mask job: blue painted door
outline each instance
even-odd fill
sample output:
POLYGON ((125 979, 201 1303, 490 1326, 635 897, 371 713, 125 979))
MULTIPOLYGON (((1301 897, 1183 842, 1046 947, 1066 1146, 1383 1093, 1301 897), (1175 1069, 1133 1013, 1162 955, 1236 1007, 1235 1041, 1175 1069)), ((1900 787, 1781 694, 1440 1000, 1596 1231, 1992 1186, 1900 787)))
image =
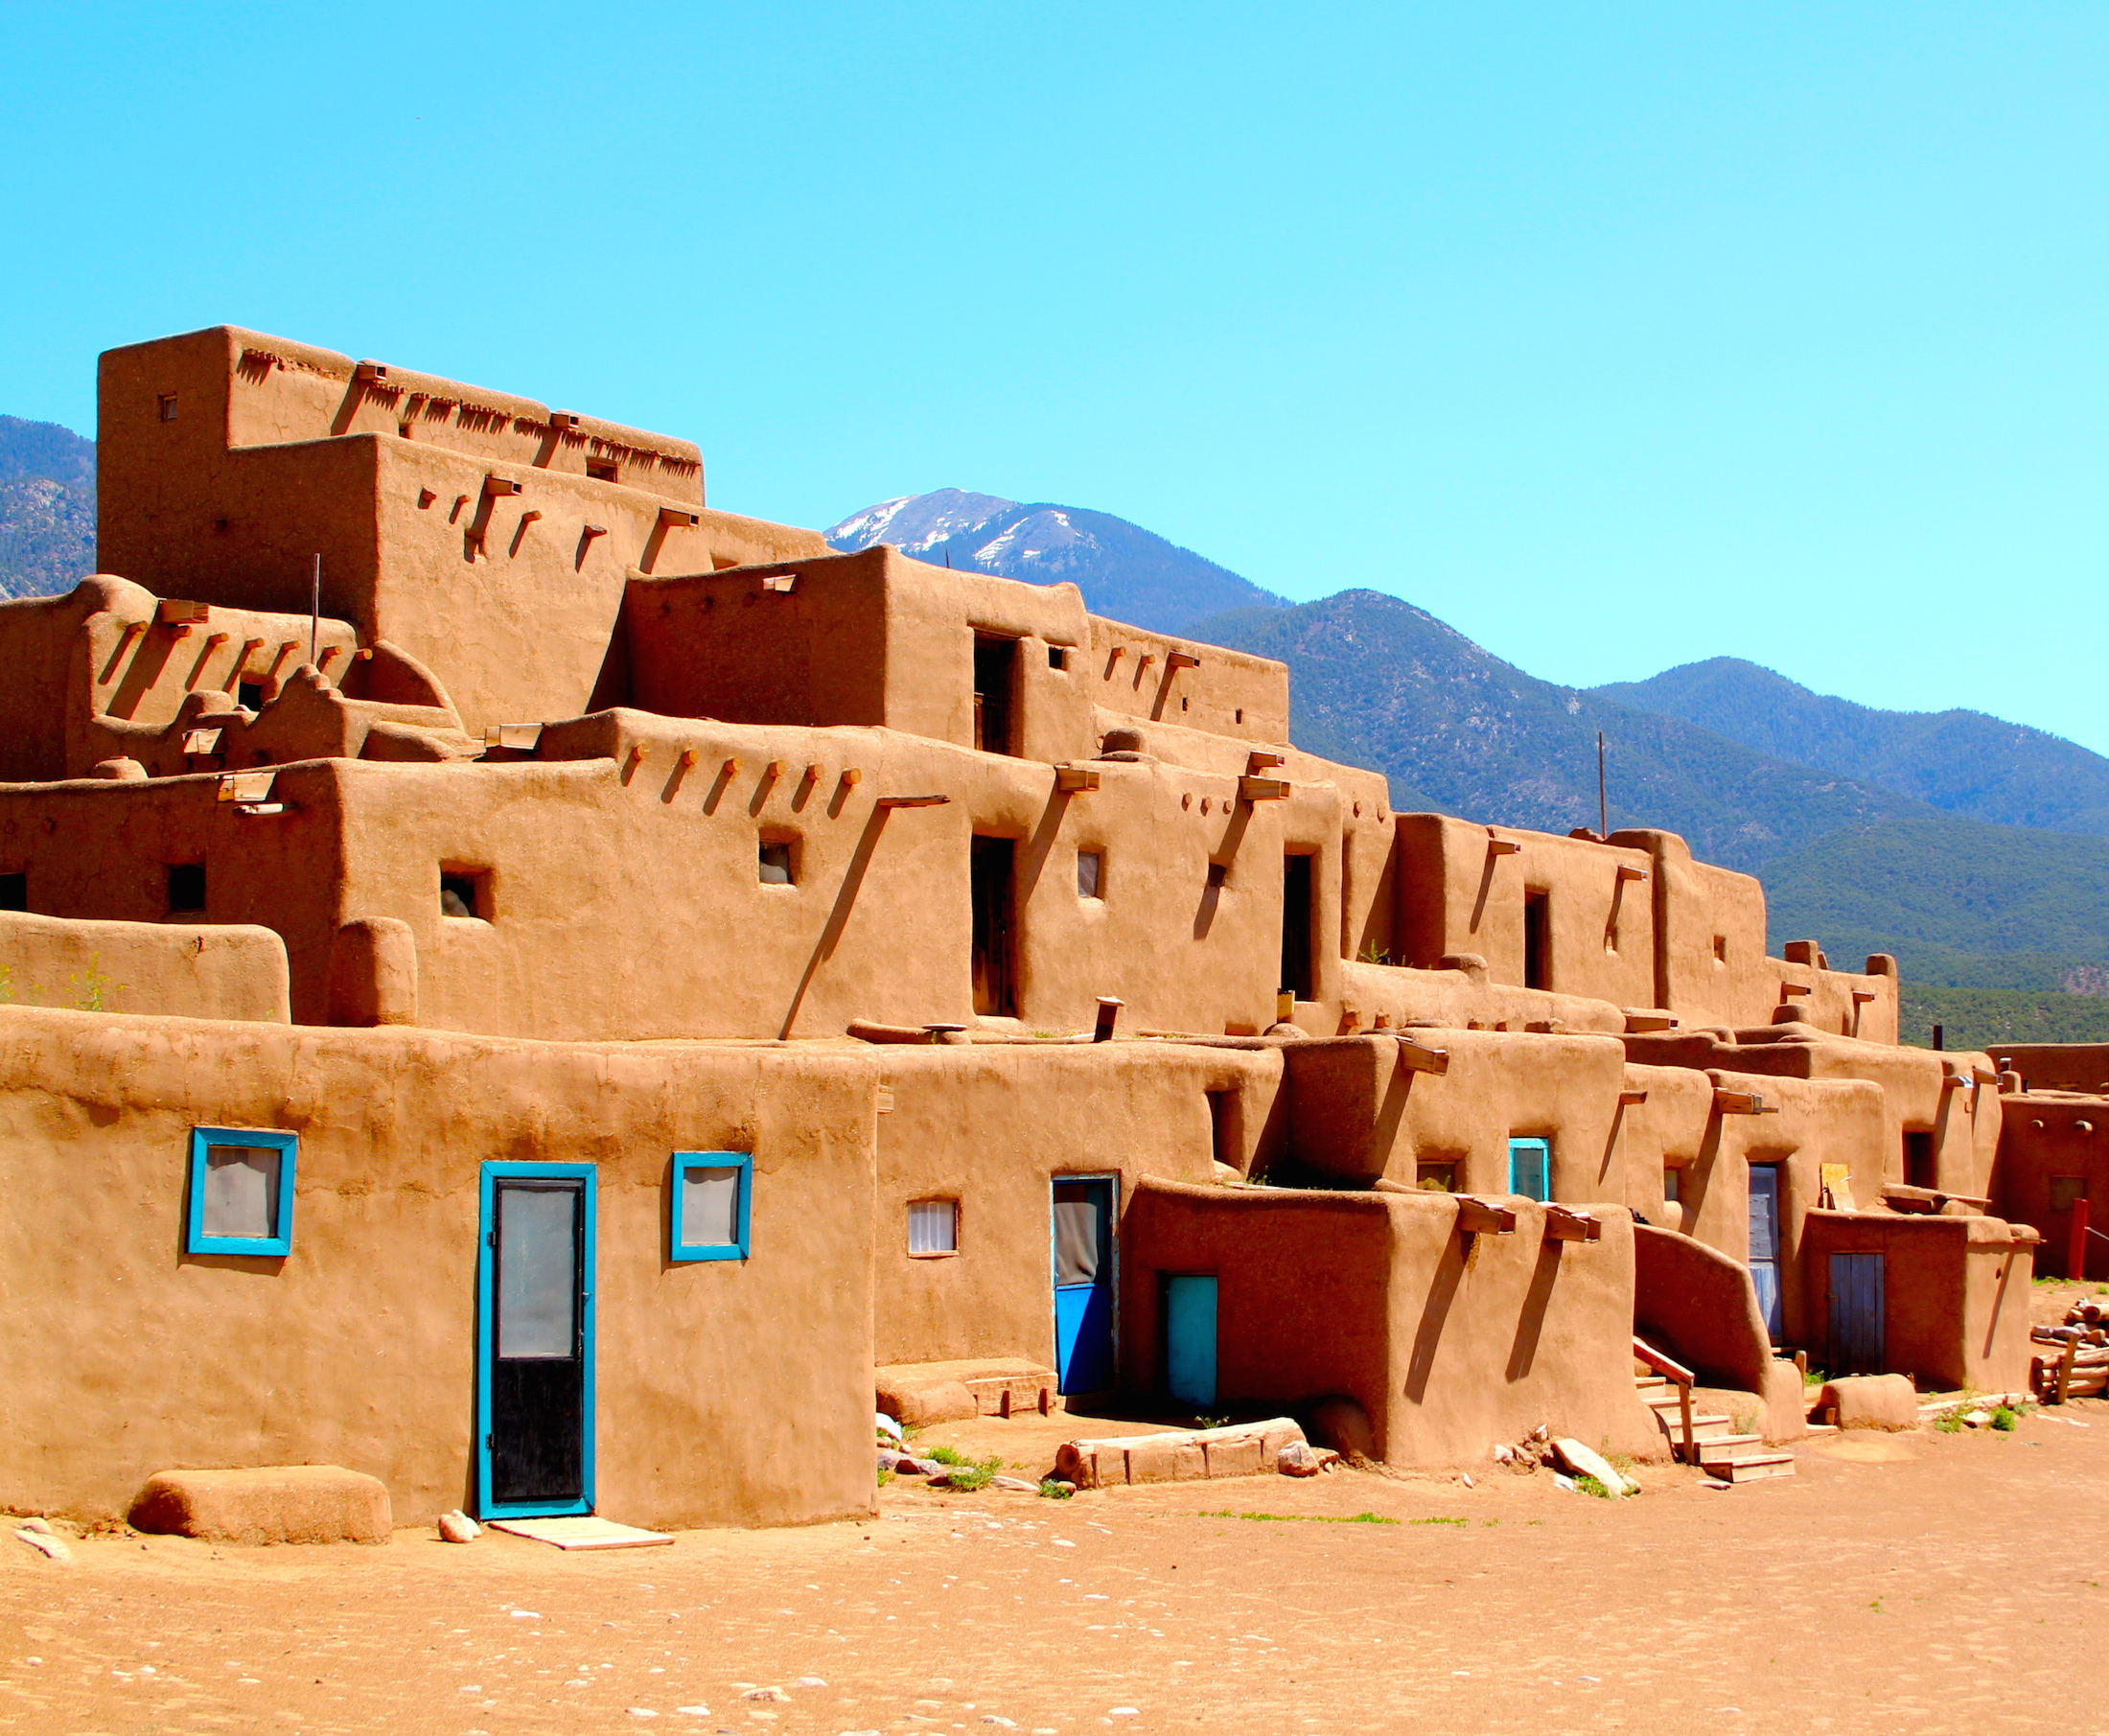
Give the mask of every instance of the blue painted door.
POLYGON ((1165 1282, 1165 1363, 1168 1393, 1175 1400, 1204 1412, 1214 1405, 1217 1389, 1217 1278, 1213 1275, 1170 1275, 1165 1282))
POLYGON ((478 1282, 476 1500, 484 1517, 591 1513, 593 1505, 593 1277, 595 1224, 595 1171, 591 1165, 491 1163, 482 1169, 478 1282))
POLYGON ((1883 1254, 1833 1254, 1830 1259, 1828 1371, 1835 1375, 1885 1373, 1885 1277, 1883 1254))
POLYGON ((1114 1386, 1115 1180, 1110 1177, 1055 1179, 1052 1191, 1052 1246, 1058 1385, 1063 1394, 1101 1391, 1114 1386))
POLYGON ((1779 1170, 1776 1165, 1752 1164, 1749 1168, 1749 1235, 1750 1265, 1769 1333, 1775 1344, 1783 1332, 1779 1279, 1779 1170))
POLYGON ((1508 1141, 1509 1166, 1509 1192, 1539 1201, 1550 1200, 1549 1142, 1541 1138, 1518 1138, 1508 1141))

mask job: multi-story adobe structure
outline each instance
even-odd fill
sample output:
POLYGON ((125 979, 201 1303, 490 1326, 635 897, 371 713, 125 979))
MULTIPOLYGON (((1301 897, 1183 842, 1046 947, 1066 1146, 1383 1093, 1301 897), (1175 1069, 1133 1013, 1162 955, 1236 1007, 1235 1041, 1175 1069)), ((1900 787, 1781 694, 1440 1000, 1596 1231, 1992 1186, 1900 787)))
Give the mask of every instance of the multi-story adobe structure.
POLYGON ((1989 1057, 1899 1048, 1894 963, 1838 972, 1810 942, 1768 958, 1762 889, 1657 830, 1557 837, 1392 810, 1383 777, 1294 750, 1283 665, 1088 615, 1077 591, 948 570, 709 508, 692 445, 224 327, 109 352, 101 366, 101 573, 61 597, 0 605, 0 1127, 14 1201, 0 1246, 14 1320, 0 1364, 13 1404, 0 1500, 106 1514, 156 1469, 335 1461, 382 1477, 402 1516, 614 1510, 651 1521, 777 1522, 868 1508, 873 1384, 1045 1367, 1065 1393, 1117 1388, 1197 1410, 1360 1405, 1376 1450, 1398 1464, 1468 1461, 1541 1423, 1640 1453, 1665 1446, 1634 1390, 1634 1335, 1750 1400, 1767 1443, 1803 1428, 1796 1346, 1821 1365, 1996 1389, 2020 1378, 2034 1231, 1991 1215, 2003 1107, 1989 1057))

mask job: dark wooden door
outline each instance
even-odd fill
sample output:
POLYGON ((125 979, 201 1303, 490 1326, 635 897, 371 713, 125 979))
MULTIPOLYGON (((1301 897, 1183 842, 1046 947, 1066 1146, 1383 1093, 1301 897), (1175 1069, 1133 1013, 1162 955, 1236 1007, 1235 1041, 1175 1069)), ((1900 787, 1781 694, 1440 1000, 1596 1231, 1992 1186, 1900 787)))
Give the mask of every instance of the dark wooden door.
POLYGON ((1884 1256, 1878 1253, 1832 1254, 1829 1262, 1829 1325, 1828 1372, 1834 1375, 1882 1374, 1885 1357, 1885 1285, 1884 1256))
POLYGON ((1011 839, 976 836, 971 841, 970 882, 972 909, 972 985, 975 1013, 1012 1017, 1016 1011, 1014 974, 1014 843, 1011 839))

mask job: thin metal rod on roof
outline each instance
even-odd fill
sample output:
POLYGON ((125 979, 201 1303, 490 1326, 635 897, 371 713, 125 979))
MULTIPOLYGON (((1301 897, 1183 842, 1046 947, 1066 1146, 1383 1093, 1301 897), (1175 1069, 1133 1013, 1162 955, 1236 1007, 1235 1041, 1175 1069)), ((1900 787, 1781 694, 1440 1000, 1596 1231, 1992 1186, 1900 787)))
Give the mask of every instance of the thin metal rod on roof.
POLYGON ((1598 768, 1600 823, 1599 836, 1605 838, 1609 837, 1608 817, 1608 802, 1605 763, 1606 752, 1604 732, 1600 729, 1596 733, 1598 768))
POLYGON ((318 551, 313 558, 311 618, 311 638, 310 664, 315 664, 317 660, 319 615, 319 592, 322 558, 318 551))

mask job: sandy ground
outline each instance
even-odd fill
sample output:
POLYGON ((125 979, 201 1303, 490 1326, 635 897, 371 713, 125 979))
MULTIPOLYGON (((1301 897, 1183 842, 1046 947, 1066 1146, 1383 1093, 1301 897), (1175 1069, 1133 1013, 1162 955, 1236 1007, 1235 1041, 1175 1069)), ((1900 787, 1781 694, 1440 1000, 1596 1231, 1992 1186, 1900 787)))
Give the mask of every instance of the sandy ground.
POLYGON ((1847 1436, 1801 1449, 1796 1478, 1719 1491, 1681 1467, 1644 1467, 1642 1494, 1614 1505, 1489 1469, 1470 1490, 1453 1477, 1395 1478, 1342 1470, 1309 1483, 1267 1477, 1086 1493, 1071 1501, 890 1487, 876 1520, 766 1533, 686 1532, 670 1547, 580 1556, 493 1534, 465 1548, 406 1530, 387 1547, 222 1549, 187 1539, 82 1539, 66 1567, 0 1539, 0 1728, 38 1732, 406 1731, 494 1736, 541 1731, 1792 1731, 2109 1730, 2109 1404, 2081 1400, 2005 1434, 1847 1436))

